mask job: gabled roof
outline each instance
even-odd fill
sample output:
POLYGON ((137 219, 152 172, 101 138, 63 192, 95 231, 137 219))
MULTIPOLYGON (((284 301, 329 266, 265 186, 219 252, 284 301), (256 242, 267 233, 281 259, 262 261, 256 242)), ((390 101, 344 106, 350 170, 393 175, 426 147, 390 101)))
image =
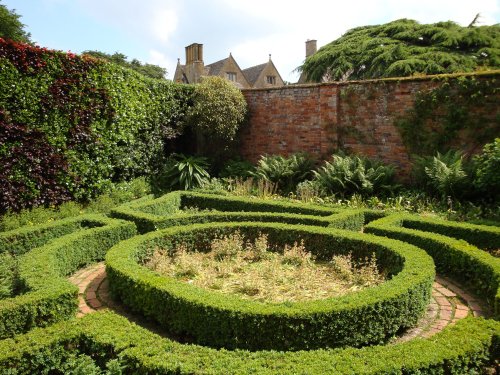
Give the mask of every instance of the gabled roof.
POLYGON ((215 76, 219 75, 223 67, 229 58, 230 57, 223 59, 213 63, 205 66, 205 67, 207 70, 207 74, 210 76, 215 76))
POLYGON ((242 71, 250 85, 253 86, 259 77, 266 66, 267 66, 268 62, 258 65, 245 69, 242 71))

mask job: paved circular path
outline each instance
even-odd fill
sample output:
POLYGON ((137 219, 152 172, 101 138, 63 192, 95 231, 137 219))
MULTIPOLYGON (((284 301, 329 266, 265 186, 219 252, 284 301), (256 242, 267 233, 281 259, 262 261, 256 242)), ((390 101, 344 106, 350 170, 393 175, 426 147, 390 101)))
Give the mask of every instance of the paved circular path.
MULTIPOLYGON (((460 319, 464 318, 470 314, 474 316, 486 316, 485 309, 479 299, 448 279, 437 276, 433 286, 432 298, 425 315, 416 327, 406 332, 401 336, 396 338, 393 342, 402 342, 417 337, 429 337, 442 330, 448 325, 453 324, 460 319)), ((79 287, 79 306, 77 316, 80 317, 87 314, 104 309, 110 309, 128 317, 127 310, 112 299, 109 293, 109 285, 106 275, 104 263, 98 263, 80 270, 69 278, 72 283, 79 287)))

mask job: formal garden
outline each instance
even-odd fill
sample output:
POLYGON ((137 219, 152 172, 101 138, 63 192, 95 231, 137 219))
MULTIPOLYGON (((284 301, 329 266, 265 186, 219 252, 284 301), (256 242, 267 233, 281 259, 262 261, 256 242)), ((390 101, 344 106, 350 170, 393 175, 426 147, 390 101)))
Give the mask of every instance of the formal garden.
POLYGON ((396 166, 338 149, 326 160, 318 160, 307 154, 263 155, 253 163, 238 156, 238 132, 249 118, 243 93, 222 78, 207 78, 199 85, 185 85, 148 77, 95 56, 65 53, 0 38, 0 354, 0 374, 326 374, 495 374, 500 367, 500 142, 498 128, 473 156, 452 148, 412 156, 412 176, 398 177, 396 166))

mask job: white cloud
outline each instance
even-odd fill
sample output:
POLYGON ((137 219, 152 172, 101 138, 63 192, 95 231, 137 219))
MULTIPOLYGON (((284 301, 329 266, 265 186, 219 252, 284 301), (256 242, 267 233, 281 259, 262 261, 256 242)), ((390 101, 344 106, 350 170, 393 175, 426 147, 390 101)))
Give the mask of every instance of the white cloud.
POLYGON ((164 43, 169 42, 172 35, 177 29, 178 26, 177 7, 175 2, 171 0, 147 0, 143 1, 131 0, 79 0, 80 7, 86 12, 94 18, 98 20, 121 30, 140 39, 149 43, 148 38, 164 43))
POLYGON ((177 28, 178 20, 176 12, 172 9, 163 9, 155 13, 150 24, 151 33, 161 42, 166 43, 170 41, 170 38, 177 28))

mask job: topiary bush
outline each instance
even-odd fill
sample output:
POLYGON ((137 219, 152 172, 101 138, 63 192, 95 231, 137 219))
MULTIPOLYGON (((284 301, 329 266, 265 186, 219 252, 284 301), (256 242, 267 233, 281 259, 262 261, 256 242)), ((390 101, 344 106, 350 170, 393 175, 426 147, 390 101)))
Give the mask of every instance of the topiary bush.
POLYGON ((113 182, 127 180, 140 175, 151 174, 161 162, 165 138, 173 132, 179 132, 182 120, 190 104, 191 86, 146 78, 136 72, 87 56, 82 57, 25 44, 0 39, 0 159, 0 175, 3 193, 0 198, 0 212, 23 209, 39 205, 54 205, 73 198, 86 200, 107 190, 113 182))
POLYGON ((299 350, 346 346, 360 346, 384 341, 401 329, 413 326, 425 310, 430 298, 430 293, 435 274, 432 260, 418 249, 409 245, 351 231, 272 223, 234 223, 197 224, 169 228, 125 241, 111 249, 106 256, 106 268, 111 291, 129 308, 155 320, 163 327, 177 335, 186 335, 199 344, 232 349, 241 348, 252 350, 299 350), (388 273, 390 279, 378 286, 339 297, 300 302, 268 303, 246 300, 235 296, 202 289, 166 276, 161 276, 141 265, 152 253, 155 246, 171 250, 175 244, 183 243, 191 250, 204 251, 212 239, 221 235, 226 235, 235 231, 241 232, 247 240, 253 240, 261 233, 266 233, 270 244, 274 248, 303 241, 306 248, 319 260, 331 259, 333 255, 352 253, 354 259, 362 259, 376 252, 378 265, 388 273))
POLYGON ((215 76, 203 77, 202 82, 194 86, 193 101, 193 105, 188 112, 188 122, 196 129, 207 135, 214 136, 217 138, 229 141, 233 140, 240 125, 244 120, 247 109, 247 105, 242 93, 238 88, 229 81, 221 77, 215 76))

